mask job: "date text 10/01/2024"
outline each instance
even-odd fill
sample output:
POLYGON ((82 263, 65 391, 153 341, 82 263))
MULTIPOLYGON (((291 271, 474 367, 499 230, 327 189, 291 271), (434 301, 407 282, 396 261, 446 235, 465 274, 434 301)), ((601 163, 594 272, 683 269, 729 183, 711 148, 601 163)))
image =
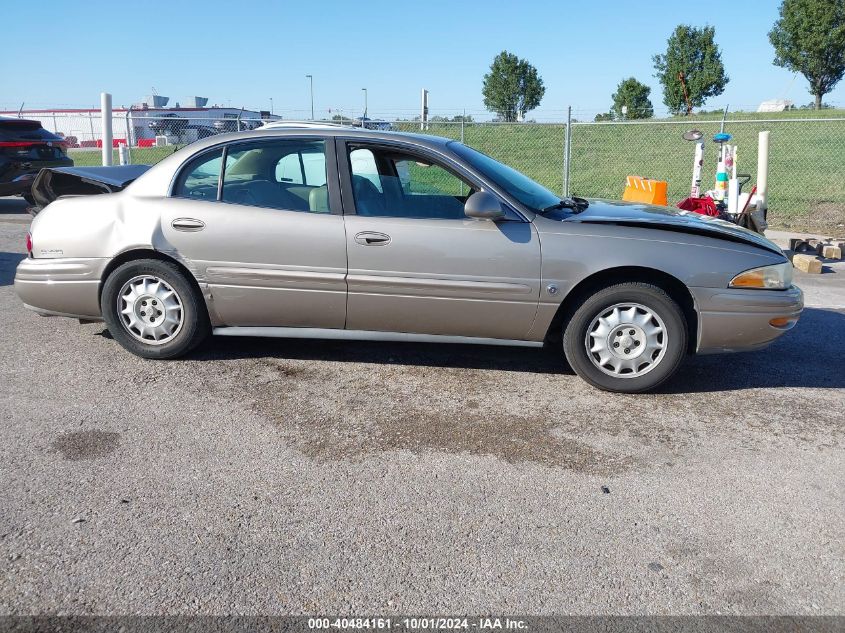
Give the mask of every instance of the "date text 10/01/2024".
POLYGON ((354 617, 332 618, 308 618, 308 628, 313 630, 330 629, 364 629, 387 630, 395 629, 412 630, 466 630, 470 629, 485 630, 524 630, 528 628, 525 620, 493 617, 464 618, 432 617, 414 617, 386 618, 376 617, 358 618, 354 617))

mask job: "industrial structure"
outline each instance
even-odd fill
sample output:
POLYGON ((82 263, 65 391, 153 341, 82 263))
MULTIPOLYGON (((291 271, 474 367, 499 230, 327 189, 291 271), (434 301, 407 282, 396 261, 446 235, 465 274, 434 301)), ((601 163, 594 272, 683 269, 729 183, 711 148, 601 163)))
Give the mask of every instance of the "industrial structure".
MULTIPOLYGON (((112 110, 113 145, 148 146, 155 144, 157 137, 166 137, 168 142, 181 144, 195 141, 220 132, 255 128, 264 120, 276 120, 280 118, 267 111, 260 111, 214 105, 207 106, 208 99, 203 97, 190 97, 182 104, 176 102, 173 107, 168 107, 169 98, 161 95, 152 95, 129 107, 117 107, 112 110)), ((65 138, 69 147, 98 147, 102 137, 102 125, 100 108, 46 109, 22 109, 11 111, 0 111, 0 116, 15 117, 39 120, 43 127, 65 138)))

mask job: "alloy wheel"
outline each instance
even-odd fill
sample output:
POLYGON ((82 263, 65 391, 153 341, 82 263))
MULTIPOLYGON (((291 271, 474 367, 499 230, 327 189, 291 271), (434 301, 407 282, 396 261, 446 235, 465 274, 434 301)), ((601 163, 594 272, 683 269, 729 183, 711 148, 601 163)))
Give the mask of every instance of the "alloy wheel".
POLYGON ((152 275, 140 275, 129 280, 122 286, 117 298, 117 311, 124 328, 135 338, 149 345, 161 345, 173 339, 182 328, 184 313, 182 302, 177 292, 166 282, 160 278, 152 275))
POLYGON ((663 358, 667 344, 667 332, 663 321, 657 313, 642 304, 634 303, 618 303, 602 310, 591 322, 585 338, 585 344, 588 356, 595 366, 607 375, 620 378, 634 378, 644 375, 656 367, 663 358))

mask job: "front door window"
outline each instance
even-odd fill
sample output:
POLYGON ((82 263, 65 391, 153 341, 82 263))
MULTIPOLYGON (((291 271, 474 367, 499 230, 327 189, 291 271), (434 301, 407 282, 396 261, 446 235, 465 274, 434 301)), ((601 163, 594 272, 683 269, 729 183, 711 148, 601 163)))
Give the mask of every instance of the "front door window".
POLYGON ((391 148, 352 146, 349 156, 356 210, 357 215, 368 217, 390 217, 465 220, 464 207, 467 197, 474 191, 472 186, 449 170, 426 157, 391 148))

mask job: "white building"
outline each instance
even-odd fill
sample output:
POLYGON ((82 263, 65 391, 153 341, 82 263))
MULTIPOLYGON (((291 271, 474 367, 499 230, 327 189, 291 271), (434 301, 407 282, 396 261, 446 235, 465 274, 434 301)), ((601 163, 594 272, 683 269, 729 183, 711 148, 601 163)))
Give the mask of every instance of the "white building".
POLYGON ((786 99, 773 99, 764 101, 758 106, 757 112, 762 113, 781 112, 789 109, 795 104, 791 101, 786 99))
MULTIPOLYGON (((114 108, 111 114, 114 145, 147 146, 153 144, 157 135, 165 135, 179 143, 188 143, 220 132, 257 127, 261 120, 280 119, 268 112, 216 106, 205 107, 205 99, 193 97, 188 99, 192 107, 164 107, 168 98, 155 96, 129 108, 114 108)), ((24 109, 20 111, 0 111, 0 116, 16 117, 39 120, 44 128, 66 138, 70 147, 95 147, 102 136, 100 110, 96 108, 86 109, 24 109)))

